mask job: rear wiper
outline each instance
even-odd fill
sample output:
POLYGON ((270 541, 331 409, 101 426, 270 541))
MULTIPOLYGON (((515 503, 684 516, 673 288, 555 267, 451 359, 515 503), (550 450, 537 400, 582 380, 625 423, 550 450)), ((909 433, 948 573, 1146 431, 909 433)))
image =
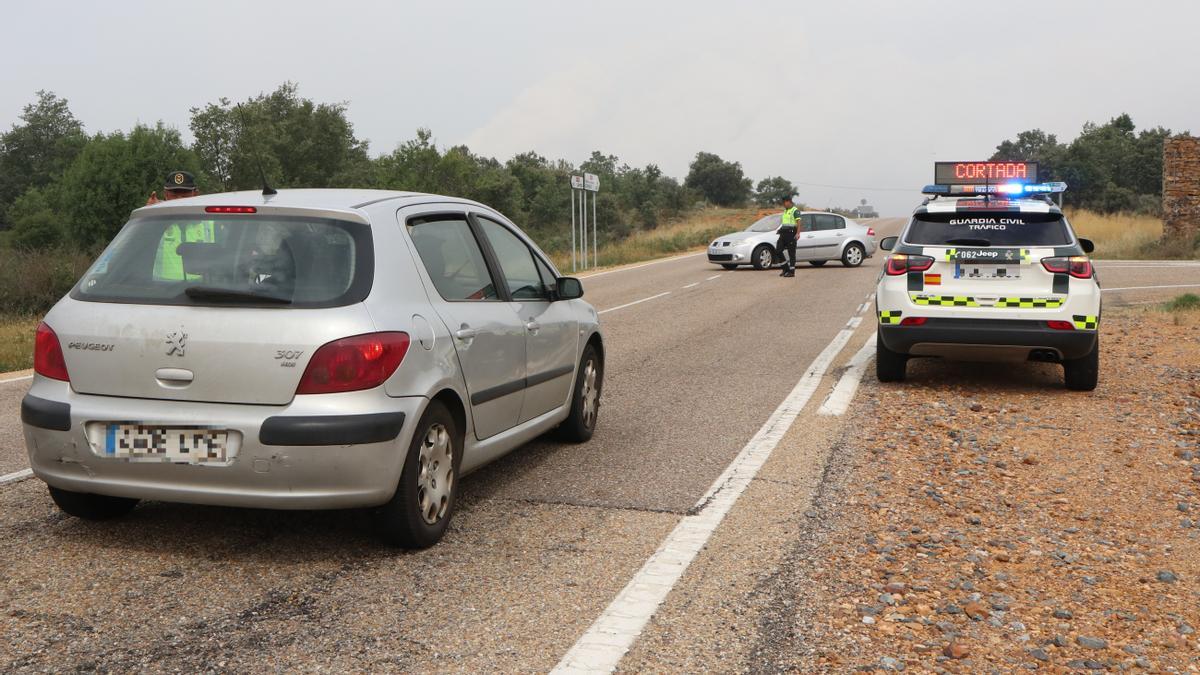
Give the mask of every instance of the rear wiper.
POLYGON ((184 294, 193 299, 198 299, 229 302, 292 304, 291 299, 274 295, 270 295, 253 292, 226 288, 201 286, 192 286, 184 289, 184 294))
POLYGON ((991 245, 990 240, 973 238, 956 238, 954 239, 949 239, 944 243, 959 245, 978 246, 987 247, 991 245))

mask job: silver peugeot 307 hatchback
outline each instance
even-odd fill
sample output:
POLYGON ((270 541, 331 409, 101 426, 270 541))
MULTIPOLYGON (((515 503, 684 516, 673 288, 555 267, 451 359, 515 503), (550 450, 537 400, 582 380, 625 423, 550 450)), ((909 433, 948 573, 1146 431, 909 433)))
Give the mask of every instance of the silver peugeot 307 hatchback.
POLYGON ((35 377, 20 409, 32 468, 63 511, 86 519, 121 516, 143 499, 235 506, 292 509, 375 507, 383 537, 402 546, 425 547, 439 541, 452 517, 461 476, 551 429, 567 441, 586 442, 595 430, 603 382, 604 348, 597 315, 576 279, 560 276, 545 254, 502 214, 472 201, 424 194, 359 190, 286 190, 273 194, 240 192, 181 199, 139 209, 74 288, 47 314, 36 335, 35 377))

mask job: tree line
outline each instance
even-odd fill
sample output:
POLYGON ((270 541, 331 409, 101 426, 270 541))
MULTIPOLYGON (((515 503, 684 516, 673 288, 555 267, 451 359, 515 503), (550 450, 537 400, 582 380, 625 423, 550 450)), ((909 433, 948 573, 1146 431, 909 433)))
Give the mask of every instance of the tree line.
POLYGON ((1084 125, 1081 134, 1069 143, 1060 143, 1055 135, 1036 129, 1021 132, 1015 139, 1000 143, 991 159, 997 161, 1038 161, 1039 179, 1067 182, 1069 190, 1064 194, 1065 204, 1103 213, 1132 212, 1157 216, 1161 214, 1164 141, 1174 133, 1162 126, 1137 132, 1129 114, 1122 114, 1101 125, 1089 122, 1084 125))
POLYGON ((752 199, 762 204, 777 204, 784 194, 795 194, 795 186, 781 176, 762 179, 755 190, 740 164, 703 151, 697 154, 683 183, 663 173, 656 164, 633 168, 613 156, 597 151, 577 165, 526 151, 503 162, 474 153, 467 146, 437 147, 430 129, 418 129, 415 136, 384 155, 371 156, 367 142, 356 137, 344 103, 316 103, 299 95, 297 84, 288 82, 273 90, 234 104, 226 98, 190 109, 191 144, 185 143, 179 131, 163 124, 138 124, 126 131, 88 134, 62 97, 42 90, 9 131, 0 136, 0 229, 11 229, 10 241, 18 248, 38 249, 62 246, 86 250, 106 243, 173 169, 191 171, 203 193, 261 188, 264 176, 273 187, 346 187, 391 189, 454 195, 477 200, 496 208, 520 224, 546 248, 567 248, 570 235, 569 175, 585 172, 600 175, 602 188, 596 203, 602 235, 611 239, 654 227, 699 205, 742 206, 752 199))

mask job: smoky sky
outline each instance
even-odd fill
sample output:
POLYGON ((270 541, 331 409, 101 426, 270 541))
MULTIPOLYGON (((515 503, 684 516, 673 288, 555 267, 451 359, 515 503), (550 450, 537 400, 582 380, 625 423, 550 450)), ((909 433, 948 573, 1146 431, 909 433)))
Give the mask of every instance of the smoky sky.
POLYGON ((320 102, 345 102, 357 135, 369 140, 372 154, 386 153, 427 126, 441 146, 466 144, 475 152, 504 159, 524 150, 579 162, 598 149, 636 167, 652 163, 681 180, 697 150, 739 161, 752 179, 779 174, 798 184, 800 200, 815 207, 850 206, 865 198, 887 215, 911 211, 937 160, 986 159, 1000 141, 1035 127, 1069 140, 1089 121, 1100 123, 1127 111, 1138 126, 1200 131, 1200 4, 1191 2, 862 2, 523 2, 165 2, 88 3, 72 2, 7 3, 0 11, 7 29, 0 45, 0 128, 8 128, 41 88, 64 96, 90 133, 160 121, 188 133, 189 108, 225 97, 238 101, 294 80, 304 96, 320 102))

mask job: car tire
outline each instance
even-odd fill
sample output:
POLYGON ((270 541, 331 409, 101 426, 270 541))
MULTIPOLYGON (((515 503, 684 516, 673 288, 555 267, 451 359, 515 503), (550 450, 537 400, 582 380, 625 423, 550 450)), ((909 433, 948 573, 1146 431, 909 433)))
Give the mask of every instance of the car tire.
POLYGON ((722 267, 727 270, 732 270, 736 269, 738 265, 734 264, 721 264, 722 267))
POLYGON ((1099 336, 1097 336, 1096 342, 1089 353, 1080 358, 1063 360, 1065 385, 1069 390, 1078 391, 1091 391, 1095 389, 1098 383, 1099 361, 1099 336))
POLYGON ((808 263, 815 267, 819 267, 824 265, 824 264, 829 261, 825 260, 812 260, 808 263))
POLYGON ((585 348, 579 364, 571 399, 571 408, 567 418, 558 427, 557 434, 560 439, 567 442, 580 443, 590 440, 594 433, 598 419, 601 395, 603 388, 603 364, 593 344, 588 344, 585 348))
POLYGON ((127 514, 138 504, 139 500, 134 498, 126 498, 76 492, 48 486, 49 492, 52 499, 61 510, 69 515, 86 520, 99 521, 113 519, 127 514))
POLYGON ((856 242, 850 242, 844 249, 841 257, 841 261, 844 266, 852 268, 860 266, 865 259, 865 250, 862 245, 856 242))
POLYGON ((759 270, 769 269, 774 263, 774 250, 769 244, 761 244, 753 250, 751 259, 754 269, 759 270))
POLYGON ((462 438, 452 415, 439 400, 430 402, 417 425, 408 449, 399 483, 393 497, 376 512, 377 526, 383 539, 393 545, 413 549, 427 548, 437 543, 445 534, 454 511, 459 491, 459 474, 461 463, 462 438))
POLYGON ((906 365, 909 357, 905 354, 892 351, 885 346, 881 337, 877 333, 876 348, 876 371, 877 379, 881 382, 899 382, 904 381, 906 374, 906 365))

